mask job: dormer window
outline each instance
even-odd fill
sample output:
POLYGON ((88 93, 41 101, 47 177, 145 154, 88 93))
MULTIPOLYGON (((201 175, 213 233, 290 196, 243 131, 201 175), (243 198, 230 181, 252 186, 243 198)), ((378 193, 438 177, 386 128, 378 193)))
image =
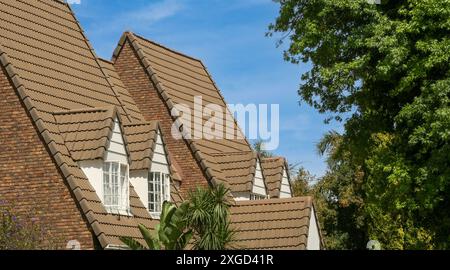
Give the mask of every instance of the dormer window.
POLYGON ((164 201, 170 201, 170 175, 162 172, 150 172, 148 179, 148 207, 149 211, 154 218, 158 218, 160 215, 162 210, 162 206, 164 201))
POLYGON ((116 212, 125 214, 129 212, 129 170, 128 165, 118 162, 104 162, 103 167, 103 202, 105 206, 110 212, 114 213, 116 212))

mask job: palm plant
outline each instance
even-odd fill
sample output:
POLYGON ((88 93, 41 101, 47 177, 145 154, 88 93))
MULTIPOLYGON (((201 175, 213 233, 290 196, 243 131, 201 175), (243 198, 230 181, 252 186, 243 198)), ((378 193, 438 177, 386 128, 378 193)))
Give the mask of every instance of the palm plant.
MULTIPOLYGON (((192 238, 193 248, 199 250, 221 250, 233 248, 232 243, 234 239, 235 232, 230 228, 229 209, 231 207, 229 189, 222 184, 220 184, 215 187, 210 189, 197 188, 196 190, 189 193, 189 200, 178 207, 169 202, 164 202, 159 224, 155 228, 155 233, 152 234, 144 225, 140 224, 139 229, 149 249, 154 250, 180 250, 185 249, 192 238)), ((137 250, 148 249, 143 245, 130 237, 120 237, 121 241, 125 243, 130 249, 137 250)))
MULTIPOLYGON (((177 207, 172 203, 166 201, 163 204, 162 210, 160 218, 160 222, 155 228, 155 232, 153 235, 148 228, 141 224, 139 224, 139 229, 147 245, 149 250, 159 250, 163 249, 168 250, 181 250, 185 248, 192 237, 192 230, 186 229, 186 223, 185 219, 186 211, 189 207, 189 203, 184 203, 177 207)), ((137 241, 130 237, 120 237, 121 241, 125 243, 131 250, 143 250, 147 248, 137 241)))
POLYGON ((222 184, 220 184, 210 189, 197 188, 195 191, 190 192, 189 197, 189 210, 185 213, 189 228, 190 226, 194 232, 194 239, 193 243, 194 249, 203 250, 223 250, 233 248, 232 243, 234 239, 235 233, 230 227, 229 210, 231 203, 229 199, 229 189, 222 184))

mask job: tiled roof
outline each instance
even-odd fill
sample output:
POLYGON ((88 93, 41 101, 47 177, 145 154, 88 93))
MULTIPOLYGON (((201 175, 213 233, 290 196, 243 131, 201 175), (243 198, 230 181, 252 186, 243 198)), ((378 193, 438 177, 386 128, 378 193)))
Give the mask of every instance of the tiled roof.
MULTIPOLYGON (((122 37, 113 55, 113 61, 117 58, 124 44, 128 40, 137 54, 149 77, 154 83, 158 91, 166 103, 170 110, 177 104, 185 104, 193 108, 194 97, 202 95, 203 105, 212 104, 216 104, 220 106, 229 117, 225 117, 232 128, 234 126, 234 133, 239 135, 241 139, 233 138, 235 139, 188 139, 187 142, 202 168, 212 183, 221 182, 229 184, 225 174, 221 170, 220 161, 216 159, 215 155, 219 153, 232 155, 237 152, 248 152, 252 151, 250 146, 243 135, 234 118, 231 116, 223 97, 205 67, 201 61, 177 52, 129 32, 126 32, 122 37)), ((192 136, 199 130, 198 126, 192 124, 192 136)), ((224 133, 222 137, 227 138, 226 134, 227 128, 223 128, 224 133)), ((240 185, 241 187, 247 184, 246 178, 240 185)), ((202 124, 208 119, 201 119, 202 124)), ((238 187, 236 182, 234 187, 238 187)))
POLYGON ((257 155, 252 151, 242 151, 244 152, 224 153, 218 153, 213 155, 219 166, 221 171, 226 178, 230 188, 231 192, 251 192, 252 190, 255 173, 256 169, 257 155))
MULTIPOLYGON (((158 221, 154 221, 130 184, 130 209, 133 216, 127 217, 108 213, 94 189, 76 161, 102 157, 110 136, 114 117, 119 117, 132 169, 148 168, 150 161, 147 155, 153 151, 158 123, 146 122, 110 62, 98 59, 67 4, 56 0, 0 0, 0 61, 25 108, 34 122, 36 128, 67 183, 82 212, 103 248, 109 245, 122 245, 119 236, 132 236, 142 242, 142 237, 137 227, 140 223, 152 229, 158 221)), ((155 81, 159 92, 171 109, 175 103, 187 103, 200 93, 203 97, 205 104, 213 102, 226 108, 223 98, 201 62, 128 33, 123 38, 129 38, 151 78, 155 81)), ((249 248, 270 248, 301 247, 303 231, 300 221, 308 206, 299 199, 277 201, 239 202, 232 209, 233 225, 240 229, 239 242, 249 248)), ((226 140, 190 140, 189 144, 198 161, 212 182, 217 181, 227 182, 236 190, 248 189, 255 161, 247 140, 226 140)), ((175 182, 171 184, 172 200, 178 203, 182 201, 175 182)), ((169 160, 173 180, 181 180, 176 163, 169 160)))
POLYGON ((56 111, 93 107, 118 106, 121 113, 127 115, 123 105, 119 100, 115 91, 107 79, 103 70, 99 68, 99 61, 86 39, 70 9, 67 5, 55 0, 27 1, 23 0, 15 1, 0 1, 0 19, 2 23, 0 27, 0 42, 2 49, 8 56, 26 88, 26 95, 38 105, 39 112, 48 113, 56 111))
POLYGON ((104 157, 112 131, 114 124, 114 120, 116 116, 116 112, 115 107, 110 107, 108 108, 94 109, 72 110, 53 113, 60 134, 71 156, 74 161, 99 159, 104 157))
MULTIPOLYGON (((89 134, 89 138, 102 137, 91 145, 78 144, 78 132, 67 132, 76 125, 76 121, 70 124, 72 116, 81 123, 86 120, 84 116, 90 115, 89 109, 100 112, 90 120, 98 120, 107 116, 109 112, 102 113, 100 108, 115 106, 125 123, 141 117, 137 115, 136 107, 129 104, 132 100, 127 100, 126 90, 116 86, 120 83, 113 83, 111 70, 106 74, 106 68, 101 68, 100 63, 84 35, 69 6, 59 1, 51 0, 30 1, 20 0, 13 1, 1 0, 0 5, 0 60, 5 69, 26 109, 35 123, 36 128, 46 144, 61 173, 65 178, 91 228, 103 247, 112 244, 121 244, 117 236, 140 236, 137 226, 140 222, 150 228, 155 224, 131 185, 130 190, 130 205, 133 216, 129 218, 108 214, 92 186, 76 162, 77 158, 98 157, 103 150, 97 151, 93 149, 103 143, 104 138, 101 129, 106 127, 110 119, 108 119, 89 134), (80 110, 85 112, 75 113, 74 110, 80 110), (62 111, 68 111, 69 118, 62 111)), ((176 189, 171 190, 176 194, 176 189)))
POLYGON ((130 170, 134 170, 149 169, 151 164, 151 160, 156 142, 159 123, 157 122, 145 122, 141 123, 131 124, 124 126, 125 135, 127 139, 128 144, 128 148, 130 152, 130 157, 131 161, 130 170))
POLYGON ((272 158, 261 158, 261 166, 263 171, 264 177, 268 191, 269 196, 272 198, 278 198, 280 195, 283 173, 287 167, 285 158, 281 157, 276 157, 272 158))
MULTIPOLYGON (((163 97, 167 97, 175 104, 185 104, 194 109, 194 97, 202 95, 203 105, 212 104, 220 105, 225 112, 229 114, 226 104, 218 89, 201 61, 169 49, 132 33, 125 33, 132 42, 142 60, 146 60, 149 66, 145 67, 153 72, 153 78, 158 81, 164 93, 163 97)), ((233 117, 229 116, 227 120, 234 129, 235 133, 239 132, 242 139, 214 139, 210 140, 204 139, 194 139, 201 151, 206 153, 225 152, 249 151, 250 147, 242 134, 233 117)), ((192 124, 192 135, 201 128, 192 124)), ((226 128, 223 127, 224 134, 223 138, 226 138, 226 128)), ((202 119, 199 121, 203 124, 207 119, 202 119)))
POLYGON ((298 197, 287 199, 277 199, 246 201, 238 201, 231 209, 231 219, 233 228, 236 230, 236 238, 235 245, 241 248, 248 249, 306 249, 307 245, 308 230, 311 215, 312 201, 312 197, 298 197))
POLYGON ((121 80, 114 67, 112 63, 108 61, 103 59, 99 59, 99 63, 103 70, 110 83, 114 87, 117 96, 121 103, 124 107, 130 117, 130 121, 144 121, 144 117, 137 106, 135 102, 121 80))
MULTIPOLYGON (((162 132, 158 121, 152 121, 150 122, 135 122, 124 126, 124 133, 127 140, 127 148, 130 154, 131 165, 130 166, 130 170, 136 170, 151 169, 151 162, 156 144, 158 132, 162 132)), ((176 164, 169 153, 169 156, 168 162, 172 178, 172 180, 178 181, 182 181, 176 164)), ((168 150, 164 142, 164 148, 167 154, 168 150)), ((164 137, 162 133, 160 138, 164 141, 164 137)))

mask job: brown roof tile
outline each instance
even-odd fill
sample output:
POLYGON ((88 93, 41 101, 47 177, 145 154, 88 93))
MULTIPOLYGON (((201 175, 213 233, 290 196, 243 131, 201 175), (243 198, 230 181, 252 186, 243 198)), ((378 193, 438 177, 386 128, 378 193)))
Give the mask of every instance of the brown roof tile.
MULTIPOLYGON (((137 226, 140 222, 151 228, 157 221, 153 221, 130 184, 130 207, 134 217, 123 217, 107 213, 101 201, 76 161, 103 157, 105 147, 111 127, 114 108, 123 119, 123 124, 130 124, 143 118, 127 91, 124 87, 111 64, 97 58, 68 5, 59 1, 53 0, 28 1, 22 0, 10 1, 0 0, 0 60, 19 96, 36 125, 38 131, 47 145, 50 153, 61 171, 95 234, 103 247, 113 244, 121 245, 118 236, 140 235, 137 226)), ((181 200, 177 190, 173 188, 171 197, 181 200)))
POLYGON ((125 135, 127 138, 128 144, 128 148, 130 152, 131 165, 130 168, 132 170, 149 169, 151 164, 151 159, 153 155, 153 151, 156 143, 158 128, 159 127, 158 122, 145 122, 141 123, 131 124, 124 126, 125 135))
POLYGON ((59 112, 53 114, 58 125, 59 132, 74 161, 100 159, 104 157, 112 131, 116 114, 114 107, 108 107, 110 108, 76 110, 59 112))
MULTIPOLYGON (((113 60, 117 57, 120 52, 121 48, 127 40, 131 43, 146 71, 150 79, 154 81, 157 89, 171 110, 175 103, 183 103, 193 108, 194 96, 202 96, 204 105, 212 103, 221 106, 226 114, 230 114, 223 97, 205 68, 201 61, 174 51, 134 34, 128 32, 123 35, 113 56, 113 60)), ((212 154, 219 153, 230 153, 242 151, 252 151, 244 136, 241 136, 245 139, 214 139, 210 140, 202 139, 188 140, 188 143, 205 173, 212 182, 227 182, 226 176, 221 172, 220 167, 212 154)), ((235 133, 243 135, 239 128, 233 117, 226 118, 230 121, 235 133)), ((200 127, 192 125, 192 134, 200 127)), ((203 124, 205 119, 200 119, 203 124)), ((224 132, 228 129, 223 128, 224 132)))
MULTIPOLYGON (((137 226, 141 223, 152 229, 156 224, 140 200, 132 185, 130 185, 130 206, 133 216, 127 217, 107 213, 96 192, 77 163, 81 160, 102 158, 111 133, 114 117, 119 117, 131 163, 132 170, 149 168, 158 126, 156 122, 146 123, 138 108, 117 74, 111 62, 98 59, 67 4, 57 0, 17 1, 0 0, 0 60, 26 109, 35 123, 38 132, 48 147, 49 152, 65 178, 81 209, 102 247, 110 245, 122 245, 119 236, 132 236, 143 242, 137 226)), ((232 208, 233 225, 238 231, 238 243, 248 248, 302 248, 305 242, 305 220, 309 219, 310 199, 295 198, 290 200, 238 202, 232 208)), ((225 101, 202 63, 198 60, 181 54, 127 32, 121 40, 129 39, 151 78, 155 81, 158 90, 169 105, 180 102, 191 104, 194 96, 201 95, 205 104, 216 103, 226 109, 225 101)), ((248 190, 253 177, 256 159, 246 139, 234 140, 189 140, 188 144, 211 181, 228 182, 233 190, 248 190)), ((169 158, 172 180, 181 181, 183 172, 179 171, 177 164, 169 158)), ((183 200, 174 181, 171 190, 172 201, 179 203, 183 200)), ((234 119, 230 117, 236 133, 240 131, 234 119)))
POLYGON ((311 197, 297 197, 288 199, 276 199, 252 201, 238 201, 231 209, 231 219, 233 228, 236 230, 236 238, 235 245, 242 248, 249 249, 306 249, 309 224, 312 206, 312 201, 311 197))
POLYGON ((283 173, 286 168, 287 170, 287 164, 285 158, 281 157, 276 157, 272 158, 261 158, 261 166, 268 191, 271 198, 277 198, 280 196, 280 192, 282 181, 283 173))
POLYGON ((244 151, 240 152, 226 153, 221 153, 211 154, 215 159, 218 164, 219 169, 225 177, 230 188, 232 192, 251 192, 252 190, 256 167, 257 161, 257 155, 252 151, 244 151))

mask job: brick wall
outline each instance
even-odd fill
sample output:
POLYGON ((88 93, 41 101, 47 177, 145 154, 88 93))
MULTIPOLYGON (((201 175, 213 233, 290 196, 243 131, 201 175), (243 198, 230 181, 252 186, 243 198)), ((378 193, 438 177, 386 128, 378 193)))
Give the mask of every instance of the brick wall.
POLYGON ((85 221, 56 165, 50 157, 29 116, 7 78, 4 68, 0 66, 0 198, 13 206, 22 215, 33 209, 39 211, 38 218, 41 222, 45 223, 45 227, 49 227, 56 240, 60 240, 64 249, 68 240, 79 240, 82 249, 93 249, 95 241, 85 221))
POLYGON ((171 156, 178 164, 182 171, 179 172, 182 178, 182 183, 180 187, 181 195, 186 195, 187 191, 194 188, 199 185, 202 186, 207 186, 207 181, 200 167, 187 144, 184 140, 176 140, 171 135, 171 129, 173 124, 173 120, 167 107, 151 81, 147 75, 136 54, 127 41, 124 46, 118 58, 115 63, 115 67, 119 75, 144 116, 146 120, 159 120, 161 124, 164 138, 171 156))

